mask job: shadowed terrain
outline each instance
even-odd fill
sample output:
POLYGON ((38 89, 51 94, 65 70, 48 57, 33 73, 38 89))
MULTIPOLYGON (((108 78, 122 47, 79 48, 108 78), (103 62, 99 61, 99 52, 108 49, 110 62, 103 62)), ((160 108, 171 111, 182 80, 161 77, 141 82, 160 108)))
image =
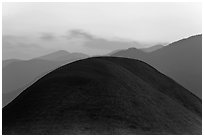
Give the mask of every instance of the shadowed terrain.
POLYGON ((43 77, 25 90, 7 106, 3 108, 2 118, 3 126, 3 134, 201 134, 201 117, 202 113, 201 100, 184 88, 175 82, 144 62, 132 59, 112 57, 95 57, 74 62, 56 69, 43 77))
POLYGON ((191 37, 174 42, 166 46, 155 51, 149 53, 145 53, 135 48, 130 48, 126 50, 122 50, 112 54, 112 56, 120 57, 124 57, 142 60, 143 61, 149 64, 161 72, 173 79, 180 84, 189 90, 200 98, 202 98, 202 35, 197 35, 191 37))

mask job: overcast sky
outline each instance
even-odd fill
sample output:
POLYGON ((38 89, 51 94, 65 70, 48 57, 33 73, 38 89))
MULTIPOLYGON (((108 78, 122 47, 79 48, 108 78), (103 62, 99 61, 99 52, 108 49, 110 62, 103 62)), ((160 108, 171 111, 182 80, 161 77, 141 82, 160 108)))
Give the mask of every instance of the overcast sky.
POLYGON ((163 43, 172 42, 183 38, 202 33, 202 8, 201 3, 3 3, 3 19, 2 23, 3 27, 3 59, 14 58, 27 59, 39 56, 53 51, 62 49, 72 52, 83 52, 90 55, 103 54, 116 49, 123 48, 129 48, 124 46, 125 42, 134 41, 146 44, 142 45, 132 43, 128 46, 134 46, 137 48, 147 47, 157 43, 163 43), (112 44, 106 44, 109 42, 113 42, 113 41, 117 43, 119 41, 124 43, 122 44, 118 43, 119 46, 112 44), (95 41, 91 43, 90 41, 95 41))

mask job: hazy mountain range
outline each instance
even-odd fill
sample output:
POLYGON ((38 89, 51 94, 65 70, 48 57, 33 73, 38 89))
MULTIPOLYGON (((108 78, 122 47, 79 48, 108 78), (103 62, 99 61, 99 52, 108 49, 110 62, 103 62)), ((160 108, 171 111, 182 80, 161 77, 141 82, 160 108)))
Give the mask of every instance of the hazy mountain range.
POLYGON ((164 47, 164 45, 158 44, 160 45, 155 45, 148 48, 145 48, 141 49, 142 51, 147 52, 152 52, 164 47))
POLYGON ((9 59, 7 60, 3 60, 2 63, 2 68, 3 68, 12 63, 15 62, 22 61, 18 59, 9 59))
MULTIPOLYGON (((202 42, 201 35, 197 35, 192 37, 175 42, 170 44, 166 46, 160 45, 156 45, 149 48, 139 49, 134 48, 130 48, 126 50, 122 50, 118 49, 108 54, 108 56, 115 56, 132 58, 142 60, 147 63, 151 65, 166 75, 172 78, 177 82, 186 88, 199 97, 202 98, 201 79, 202 69, 201 65, 202 55, 201 51, 202 47, 202 42)), ((9 59, 2 62, 2 69, 3 82, 2 80, 3 88, 3 106, 4 106, 14 99, 19 93, 44 75, 58 67, 64 64, 88 57, 88 55, 81 53, 70 53, 62 50, 29 60, 9 59)))
POLYGON ((3 134, 107 134, 194 134, 201 134, 202 128, 202 109, 201 100, 190 92, 169 78, 147 64, 138 60, 112 57, 95 57, 74 62, 59 68, 46 75, 25 90, 15 99, 3 109, 2 117, 3 123, 3 134))
POLYGON ((135 48, 130 48, 126 50, 121 50, 117 52, 112 54, 113 55, 111 56, 132 58, 141 60, 151 65, 164 74, 170 77, 183 86, 199 97, 202 98, 202 35, 196 35, 198 36, 194 36, 174 42, 164 47, 154 51, 153 52, 145 53, 135 48))
POLYGON ((3 106, 4 106, 14 99, 20 92, 29 86, 44 75, 60 66, 80 59, 86 58, 89 56, 81 53, 71 53, 64 51, 58 51, 53 53, 43 56, 29 60, 7 60, 3 61, 2 76, 3 80, 2 81, 2 86, 3 96, 2 101, 3 106))

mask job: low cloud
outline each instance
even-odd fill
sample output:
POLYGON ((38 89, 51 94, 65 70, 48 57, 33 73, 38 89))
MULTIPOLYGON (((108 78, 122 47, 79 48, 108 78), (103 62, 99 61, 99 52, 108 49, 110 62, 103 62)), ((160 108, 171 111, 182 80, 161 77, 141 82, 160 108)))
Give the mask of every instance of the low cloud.
POLYGON ((56 39, 55 35, 52 33, 42 33, 40 39, 43 40, 47 41, 51 41, 56 39))
POLYGON ((68 32, 68 36, 65 38, 72 39, 85 39, 85 42, 83 44, 84 47, 96 49, 100 50, 103 49, 109 50, 120 49, 132 47, 141 48, 145 47, 144 46, 144 44, 134 41, 130 40, 118 39, 111 38, 109 39, 98 36, 91 34, 88 32, 78 29, 73 29, 75 30, 71 30, 68 32))
POLYGON ((74 29, 69 31, 68 32, 64 37, 65 37, 70 40, 71 39, 79 38, 88 39, 89 40, 94 39, 94 36, 82 30, 78 29, 74 29))
POLYGON ((105 50, 104 49, 108 50, 119 49, 130 47, 137 47, 141 48, 143 45, 137 42, 129 40, 113 39, 108 39, 98 36, 91 34, 90 33, 80 29, 75 29, 68 31, 67 35, 63 36, 69 40, 78 40, 76 41, 84 40, 82 45, 87 48, 91 48, 101 50, 101 49, 105 50))
POLYGON ((32 56, 36 55, 36 56, 40 54, 40 53, 44 54, 48 51, 61 50, 65 50, 77 52, 84 52, 84 53, 92 55, 105 54, 111 51, 118 49, 124 49, 132 47, 141 48, 145 45, 135 41, 120 39, 109 38, 109 39, 96 35, 90 33, 79 29, 74 29, 69 31, 64 35, 63 36, 57 35, 53 33, 42 33, 35 35, 17 36, 19 35, 3 35, 2 38, 2 44, 3 52, 7 51, 8 54, 6 58, 11 57, 16 57, 17 55, 13 56, 15 50, 17 52, 18 56, 21 56, 20 52, 24 53, 28 53, 29 55, 25 54, 30 58, 32 54, 32 56), (10 51, 14 51, 11 54, 10 51))
POLYGON ((25 36, 8 35, 7 35, 3 35, 2 38, 2 47, 5 48, 43 48, 37 44, 30 41, 30 39, 25 36))
POLYGON ((37 56, 42 55, 44 51, 44 47, 43 47, 38 43, 34 40, 32 40, 29 38, 27 38, 31 36, 25 36, 7 35, 3 35, 2 38, 2 58, 5 59, 9 59, 13 58, 20 59, 30 59, 37 56))

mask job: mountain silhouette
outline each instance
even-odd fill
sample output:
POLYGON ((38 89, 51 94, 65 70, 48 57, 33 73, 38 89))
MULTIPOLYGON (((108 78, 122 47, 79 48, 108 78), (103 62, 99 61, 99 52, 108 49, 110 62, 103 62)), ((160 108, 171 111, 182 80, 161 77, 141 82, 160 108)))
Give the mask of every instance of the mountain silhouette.
POLYGON ((10 59, 6 60, 3 60, 2 63, 2 68, 3 68, 10 64, 14 62, 22 61, 23 60, 15 59, 10 59))
POLYGON ((201 117, 202 113, 201 108, 201 100, 190 92, 178 84, 149 65, 141 61, 132 59, 112 57, 95 57, 77 61, 63 66, 51 72, 40 79, 24 91, 8 105, 3 108, 2 116, 3 134, 201 134, 201 117))
POLYGON ((2 101, 3 107, 9 103, 11 101, 23 90, 35 81, 47 73, 62 65, 81 59, 86 58, 89 56, 81 53, 69 53, 65 51, 58 51, 41 57, 25 61, 16 61, 12 62, 4 67, 3 66, 2 73, 2 89, 3 91, 2 96, 2 101))
POLYGON ((111 56, 132 58, 141 60, 149 64, 157 69, 161 72, 170 77, 183 86, 189 90, 200 98, 202 98, 202 35, 197 35, 169 44, 169 45, 152 52, 148 53, 140 52, 142 51, 135 48, 130 48, 126 50, 122 50, 117 52, 118 53, 111 54, 113 55, 111 56))
POLYGON ((66 60, 66 56, 71 55, 69 54, 72 54, 67 51, 63 50, 60 50, 55 52, 42 56, 36 58, 39 59, 53 61, 59 61, 60 59, 60 61, 64 60, 64 57, 66 60))
POLYGON ((142 51, 147 52, 152 52, 164 47, 163 45, 159 44, 157 45, 156 45, 146 48, 141 49, 142 51))
POLYGON ((37 59, 52 61, 62 61, 60 62, 67 61, 76 61, 74 60, 81 58, 79 59, 87 58, 88 56, 88 55, 81 53, 70 53, 66 51, 62 50, 58 51, 57 51, 53 53, 50 53, 50 54, 39 57, 37 59))

